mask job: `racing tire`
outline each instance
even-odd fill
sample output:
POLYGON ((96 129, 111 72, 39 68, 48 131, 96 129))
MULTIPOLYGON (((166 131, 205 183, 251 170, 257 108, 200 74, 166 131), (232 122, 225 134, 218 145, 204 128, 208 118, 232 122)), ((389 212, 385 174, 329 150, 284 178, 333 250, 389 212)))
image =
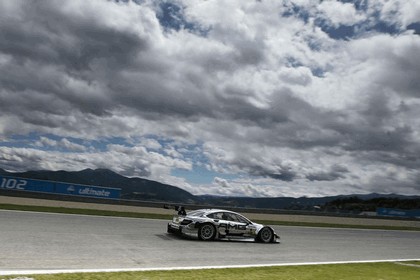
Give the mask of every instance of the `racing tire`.
POLYGON ((215 226, 209 223, 205 223, 205 224, 200 225, 198 231, 198 238, 203 241, 207 241, 214 240, 216 235, 216 230, 215 226))
POLYGON ((257 237, 257 241, 263 243, 269 243, 273 242, 274 238, 274 234, 273 230, 269 227, 263 227, 258 233, 257 237))

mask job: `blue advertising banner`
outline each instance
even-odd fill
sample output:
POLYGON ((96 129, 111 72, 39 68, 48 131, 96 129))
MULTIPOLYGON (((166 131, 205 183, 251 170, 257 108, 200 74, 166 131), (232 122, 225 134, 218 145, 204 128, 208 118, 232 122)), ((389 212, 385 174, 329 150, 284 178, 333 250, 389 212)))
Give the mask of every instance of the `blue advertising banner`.
POLYGON ((120 197, 121 189, 117 188, 107 188, 103 187, 82 185, 58 182, 39 180, 5 176, 0 175, 0 189, 13 190, 33 192, 38 192, 58 194, 90 197, 112 199, 119 199, 120 197))
POLYGON ((377 215, 380 216, 392 216, 399 217, 416 218, 420 218, 420 209, 410 210, 395 209, 389 208, 377 208, 377 215))

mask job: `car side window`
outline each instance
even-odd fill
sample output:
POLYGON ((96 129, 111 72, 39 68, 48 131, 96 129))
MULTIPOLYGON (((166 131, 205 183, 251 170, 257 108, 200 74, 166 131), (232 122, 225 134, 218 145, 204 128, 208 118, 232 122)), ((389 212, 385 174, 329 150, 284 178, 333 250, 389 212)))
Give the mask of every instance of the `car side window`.
POLYGON ((208 217, 208 218, 221 220, 222 218, 222 213, 220 212, 215 212, 217 213, 212 213, 206 216, 208 217))
POLYGON ((248 223, 250 222, 241 216, 233 213, 227 212, 215 212, 217 213, 212 213, 207 215, 207 217, 213 219, 230 221, 235 222, 244 223, 248 223))
POLYGON ((233 213, 225 212, 223 214, 223 218, 221 219, 235 222, 238 222, 239 221, 237 217, 238 216, 233 213))
POLYGON ((231 217, 230 217, 229 213, 223 212, 222 213, 222 220, 226 220, 231 221, 231 217))

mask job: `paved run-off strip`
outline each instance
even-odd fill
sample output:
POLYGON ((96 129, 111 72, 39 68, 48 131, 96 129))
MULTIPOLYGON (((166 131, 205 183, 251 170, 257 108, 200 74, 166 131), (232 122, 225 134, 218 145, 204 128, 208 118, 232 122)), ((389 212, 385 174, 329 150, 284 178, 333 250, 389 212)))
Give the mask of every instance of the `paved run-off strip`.
POLYGON ((87 273, 96 273, 119 272, 134 272, 157 271, 187 270, 216 269, 239 268, 256 268, 267 267, 290 266, 298 266, 321 265, 346 264, 355 264, 378 263, 391 262, 403 265, 401 262, 415 261, 419 261, 419 259, 397 259, 393 260, 375 260, 353 261, 320 262, 287 263, 271 264, 242 265, 213 266, 203 266, 181 267, 140 268, 124 268, 102 269, 70 269, 36 270, 0 270, 0 276, 21 275, 30 275, 53 274, 87 273))

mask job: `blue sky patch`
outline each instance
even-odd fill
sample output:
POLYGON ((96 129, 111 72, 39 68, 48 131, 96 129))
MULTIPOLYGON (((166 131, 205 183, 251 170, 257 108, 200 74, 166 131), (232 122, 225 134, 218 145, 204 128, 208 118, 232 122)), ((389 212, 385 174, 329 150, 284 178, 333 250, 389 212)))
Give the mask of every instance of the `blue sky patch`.
POLYGON ((420 35, 420 22, 415 22, 417 23, 413 23, 407 26, 407 29, 410 30, 414 30, 414 33, 418 35, 420 35))
POLYGON ((306 23, 308 23, 310 16, 309 12, 307 10, 303 9, 297 5, 292 3, 292 7, 288 7, 286 8, 290 8, 281 15, 284 17, 289 17, 294 16, 300 19, 306 23))
POLYGON ((170 2, 163 2, 159 4, 160 11, 157 11, 156 15, 161 25, 167 31, 173 30, 178 31, 184 29, 201 36, 206 36, 209 31, 208 29, 204 29, 192 22, 190 22, 185 18, 182 7, 170 2))

